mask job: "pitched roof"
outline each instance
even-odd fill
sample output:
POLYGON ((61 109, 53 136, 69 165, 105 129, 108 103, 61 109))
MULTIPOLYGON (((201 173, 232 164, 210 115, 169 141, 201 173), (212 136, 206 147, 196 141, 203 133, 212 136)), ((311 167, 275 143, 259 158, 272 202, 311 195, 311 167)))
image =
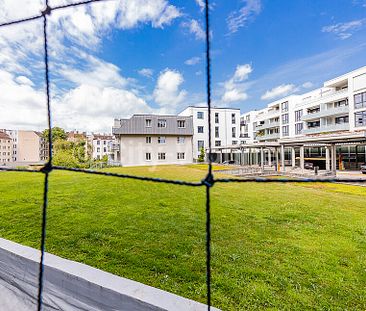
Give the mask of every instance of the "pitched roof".
POLYGON ((11 137, 5 133, 0 131, 0 139, 7 139, 11 140, 11 137))

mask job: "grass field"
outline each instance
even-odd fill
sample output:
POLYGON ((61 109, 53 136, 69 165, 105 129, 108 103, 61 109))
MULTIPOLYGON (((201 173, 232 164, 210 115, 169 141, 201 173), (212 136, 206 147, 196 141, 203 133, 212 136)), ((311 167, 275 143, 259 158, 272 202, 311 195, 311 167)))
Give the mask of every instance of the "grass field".
MULTIPOLYGON (((247 184, 219 184, 212 189, 212 228, 213 304, 224 310, 366 310, 366 188, 329 184, 247 184)), ((51 172, 46 246, 47 251, 66 258, 83 262, 101 269, 200 301, 205 302, 205 188, 195 188, 65 172, 51 172)), ((33 247, 39 247, 43 175, 39 174, 1 172, 0 177, 0 236, 33 247)), ((152 168, 130 168, 110 169, 117 172, 198 181, 206 175, 203 167, 166 167, 152 168)))

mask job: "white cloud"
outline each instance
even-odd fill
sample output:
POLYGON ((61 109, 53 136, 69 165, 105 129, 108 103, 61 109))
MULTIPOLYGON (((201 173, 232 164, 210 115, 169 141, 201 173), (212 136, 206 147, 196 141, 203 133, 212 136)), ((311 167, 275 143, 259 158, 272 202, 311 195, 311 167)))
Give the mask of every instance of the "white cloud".
POLYGON ((296 86, 293 84, 283 84, 266 91, 261 97, 262 100, 270 100, 281 97, 284 97, 297 90, 296 86))
POLYGON ((15 78, 15 81, 19 84, 31 86, 34 86, 34 84, 31 80, 24 76, 19 76, 15 78))
POLYGON ((152 78, 153 74, 153 70, 149 68, 143 68, 137 72, 142 76, 149 78, 152 78))
POLYGON ((191 65, 190 66, 198 64, 201 60, 201 58, 197 56, 195 57, 193 57, 185 61, 186 66, 187 65, 191 65))
POLYGON ((206 36, 203 28, 199 23, 197 20, 193 19, 188 22, 184 22, 183 21, 182 26, 189 29, 190 33, 194 34, 196 39, 199 40, 204 40, 206 36))
POLYGON ((224 87, 225 91, 221 99, 225 102, 233 102, 242 100, 243 101, 249 97, 245 91, 246 88, 243 82, 248 79, 249 75, 253 70, 250 64, 245 64, 243 65, 238 65, 232 77, 224 83, 224 87))
POLYGON ((181 15, 179 9, 164 0, 130 0, 126 1, 120 1, 120 5, 118 15, 118 23, 121 28, 126 29, 136 27, 140 23, 151 23, 153 27, 162 28, 165 24, 169 25, 173 20, 181 15))
POLYGON ((343 23, 339 23, 332 25, 325 26, 322 28, 322 32, 327 33, 332 33, 342 40, 346 39, 352 36, 354 32, 362 28, 366 25, 366 18, 363 19, 355 20, 348 22, 343 23))
POLYGON ((313 83, 308 81, 308 82, 303 83, 302 86, 304 88, 312 88, 314 86, 313 83))
POLYGON ((222 100, 225 102, 245 101, 248 97, 247 93, 243 92, 240 91, 236 89, 231 89, 233 90, 227 90, 224 94, 222 98, 222 100))
POLYGON ((240 28, 244 27, 249 21, 251 19, 258 15, 261 11, 262 7, 261 0, 244 0, 245 4, 243 6, 239 11, 235 11, 231 13, 230 14, 227 19, 227 24, 229 31, 229 33, 233 33, 237 32, 240 28))
POLYGON ((154 92, 154 97, 155 101, 159 104, 163 112, 168 113, 176 112, 175 111, 178 105, 185 99, 187 92, 184 90, 180 90, 180 87, 184 81, 182 74, 175 70, 167 69, 160 73, 154 92))
POLYGON ((197 4, 200 8, 201 12, 202 11, 205 9, 205 4, 204 0, 195 0, 197 4))

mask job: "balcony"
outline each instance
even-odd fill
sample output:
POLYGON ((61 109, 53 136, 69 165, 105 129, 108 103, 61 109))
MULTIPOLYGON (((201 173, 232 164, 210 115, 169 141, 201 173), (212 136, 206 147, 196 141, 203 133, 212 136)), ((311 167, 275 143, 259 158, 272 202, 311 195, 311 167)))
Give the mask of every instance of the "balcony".
POLYGON ((318 119, 322 117, 335 116, 347 114, 349 113, 349 106, 343 106, 339 107, 321 110, 319 112, 307 114, 302 116, 302 121, 306 121, 311 120, 318 119))
POLYGON ((339 131, 344 131, 349 130, 350 125, 348 124, 350 123, 343 123, 341 124, 335 124, 327 125, 316 127, 305 129, 303 130, 303 134, 314 134, 339 131))
POLYGON ((261 136, 256 135, 258 136, 255 138, 259 141, 269 140, 278 139, 280 138, 280 134, 278 133, 274 133, 272 134, 268 134, 261 136))
POLYGON ((269 128, 278 127, 280 126, 280 122, 278 121, 276 122, 267 122, 261 125, 257 125, 256 128, 257 130, 261 130, 269 128))
POLYGON ((109 152, 119 151, 120 149, 120 145, 117 143, 113 143, 108 146, 109 152))
POLYGON ((327 100, 329 102, 340 100, 340 99, 345 98, 348 96, 348 89, 343 89, 341 90, 333 90, 326 92, 323 93, 315 97, 308 98, 303 100, 303 103, 310 103, 320 101, 324 102, 324 100, 327 100))

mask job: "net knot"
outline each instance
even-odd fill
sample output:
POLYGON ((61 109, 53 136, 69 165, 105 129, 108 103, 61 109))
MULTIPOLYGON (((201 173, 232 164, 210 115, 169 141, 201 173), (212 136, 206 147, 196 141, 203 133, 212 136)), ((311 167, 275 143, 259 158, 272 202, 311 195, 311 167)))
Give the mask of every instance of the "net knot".
POLYGON ((43 16, 50 15, 52 10, 50 6, 48 4, 46 7, 42 12, 42 14, 43 16))
POLYGON ((49 162, 48 162, 42 167, 41 171, 44 173, 50 173, 53 169, 52 164, 49 162))
POLYGON ((208 173, 208 174, 202 182, 205 185, 209 187, 212 187, 213 186, 215 181, 214 182, 214 177, 212 173, 208 173))

